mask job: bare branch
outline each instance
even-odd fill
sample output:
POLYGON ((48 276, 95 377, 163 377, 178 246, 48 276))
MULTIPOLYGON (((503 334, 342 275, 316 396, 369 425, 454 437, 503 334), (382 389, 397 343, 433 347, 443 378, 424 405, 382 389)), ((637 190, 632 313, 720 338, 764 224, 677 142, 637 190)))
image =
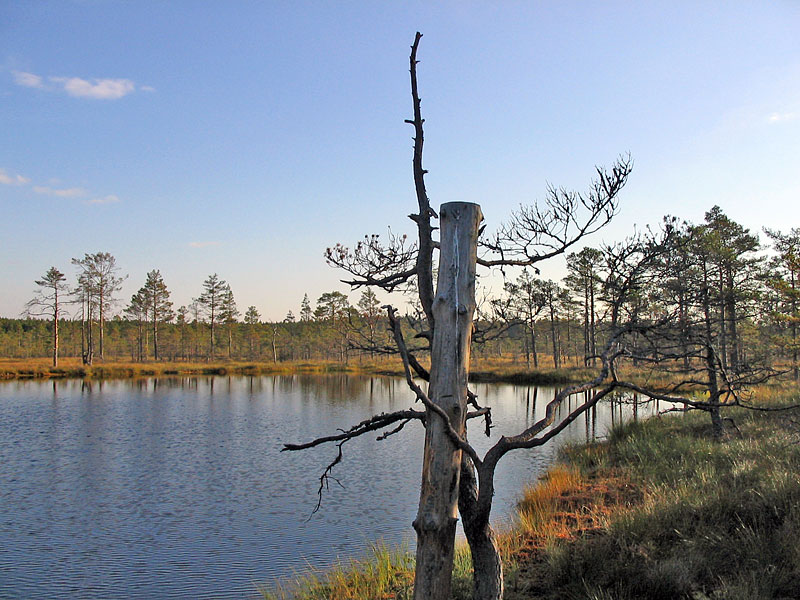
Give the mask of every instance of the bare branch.
POLYGON ((294 444, 285 444, 281 451, 298 451, 318 446, 327 443, 336 442, 337 454, 333 461, 327 465, 319 479, 318 500, 312 514, 320 509, 324 490, 328 488, 329 480, 332 479, 341 485, 339 481, 331 475, 333 468, 343 460, 343 454, 342 447, 347 441, 373 431, 380 430, 400 421, 400 425, 391 431, 385 432, 376 439, 381 440, 401 430, 411 420, 425 421, 425 412, 408 409, 408 410, 385 413, 373 416, 353 426, 347 430, 341 430, 339 434, 317 438, 306 443, 294 444))
POLYGON ((543 208, 536 204, 529 206, 521 206, 500 229, 492 240, 481 240, 480 245, 498 258, 479 258, 477 263, 486 266, 528 266, 564 253, 583 238, 597 231, 609 222, 618 210, 618 194, 625 184, 632 168, 631 156, 621 156, 615 163, 610 172, 596 166, 598 177, 592 184, 590 191, 585 195, 561 188, 549 187, 543 208))
POLYGON ((422 159, 424 142, 423 120, 421 114, 421 100, 418 93, 417 76, 417 50, 422 36, 421 32, 416 32, 409 59, 413 110, 413 119, 405 121, 414 126, 413 173, 419 213, 408 216, 417 224, 418 232, 419 250, 416 261, 416 270, 420 301, 430 329, 434 329, 434 319, 432 308, 434 295, 433 274, 433 257, 434 243, 432 239, 431 217, 439 218, 432 209, 428 198, 424 180, 424 176, 427 172, 423 167, 422 159))
POLYGON ((383 245, 378 234, 366 236, 351 249, 341 244, 337 244, 332 248, 326 248, 325 257, 329 265, 340 268, 354 276, 353 280, 342 280, 352 287, 373 286, 390 292, 407 283, 416 273, 416 263, 417 249, 415 243, 406 247, 407 235, 397 236, 389 231, 387 244, 383 245))
POLYGON ((305 443, 293 444, 285 444, 281 451, 295 451, 302 450, 318 446, 326 443, 340 441, 346 441, 373 431, 382 429, 398 421, 406 419, 416 419, 420 420, 424 419, 424 412, 411 409, 398 411, 390 413, 382 413, 371 417, 353 426, 347 430, 340 430, 341 433, 329 436, 324 436, 305 443))
POLYGON ((386 306, 387 313, 402 360, 407 384, 426 408, 440 417, 445 425, 445 432, 454 445, 464 452, 477 464, 481 462, 474 448, 464 439, 458 433, 453 427, 449 417, 444 410, 429 399, 427 395, 413 379, 411 373, 406 346, 399 323, 396 317, 394 307, 386 306))

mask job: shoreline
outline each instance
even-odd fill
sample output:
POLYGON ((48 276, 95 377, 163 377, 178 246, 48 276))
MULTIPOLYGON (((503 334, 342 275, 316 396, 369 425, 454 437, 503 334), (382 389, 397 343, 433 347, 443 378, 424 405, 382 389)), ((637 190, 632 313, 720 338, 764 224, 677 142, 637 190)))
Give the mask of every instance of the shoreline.
MULTIPOLYGON (((126 379, 145 377, 182 377, 231 375, 258 376, 308 374, 338 374, 372 376, 403 377, 404 373, 400 362, 388 361, 370 361, 345 363, 318 361, 271 362, 249 361, 215 361, 206 363, 190 362, 137 362, 105 361, 89 366, 81 364, 78 359, 63 359, 58 367, 52 367, 46 358, 25 360, 0 359, 0 381, 81 379, 90 380, 126 379)), ((508 383, 526 385, 550 385, 569 384, 583 380, 591 370, 583 367, 572 367, 529 370, 520 364, 504 361, 499 369, 496 362, 476 360, 470 371, 469 381, 477 383, 508 383)))

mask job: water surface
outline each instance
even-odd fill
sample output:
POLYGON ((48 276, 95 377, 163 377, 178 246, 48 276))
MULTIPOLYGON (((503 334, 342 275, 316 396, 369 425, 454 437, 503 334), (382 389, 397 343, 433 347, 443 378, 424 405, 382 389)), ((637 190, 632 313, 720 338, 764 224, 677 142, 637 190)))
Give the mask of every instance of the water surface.
MULTIPOLYGON (((418 498, 423 431, 416 422, 381 443, 375 434, 345 444, 343 463, 333 472, 341 483, 325 491, 321 510, 311 515, 317 501, 318 476, 336 455, 334 446, 281 454, 282 443, 304 441, 348 427, 373 414, 411 407, 413 398, 401 379, 299 375, 270 377, 169 378, 97 382, 69 381, 19 381, 0 384, 0 598, 253 598, 257 586, 310 564, 321 568, 342 556, 359 555, 372 540, 413 543, 411 526, 418 498)), ((604 434, 612 419, 622 418, 621 408, 602 403, 595 412, 579 419, 553 444, 507 456, 498 471, 495 521, 508 516, 523 483, 534 480, 553 459, 558 444, 604 434)), ((482 403, 491 402, 496 426, 490 439, 483 438, 481 422, 471 428, 471 441, 483 451, 502 434, 516 433, 543 415, 545 403, 553 397, 553 389, 480 383, 474 387, 482 403)))

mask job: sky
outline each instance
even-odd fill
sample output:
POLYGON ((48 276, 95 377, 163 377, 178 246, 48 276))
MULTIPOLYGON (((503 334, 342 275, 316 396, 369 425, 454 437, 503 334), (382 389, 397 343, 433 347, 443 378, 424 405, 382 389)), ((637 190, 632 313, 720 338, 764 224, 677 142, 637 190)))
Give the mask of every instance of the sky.
MULTIPOLYGON (((421 31, 419 82, 425 128, 426 183, 433 207, 454 200, 480 203, 490 232, 520 206, 543 199, 548 185, 587 190, 597 165, 611 165, 620 154, 630 153, 635 164, 614 222, 587 242, 593 246, 620 239, 668 214, 697 223, 714 204, 751 231, 800 227, 800 1, 653 2, 477 2, 129 1, 110 0, 0 1, 0 316, 19 317, 43 273, 53 265, 75 281, 71 259, 100 251, 113 253, 126 280, 118 296, 121 310, 152 269, 160 269, 177 308, 201 294, 203 280, 214 272, 230 284, 241 312, 254 304, 266 320, 281 320, 290 309, 297 316, 304 293, 314 302, 325 291, 349 292, 342 273, 324 264, 324 249, 338 242, 351 246, 368 233, 414 233, 408 214, 416 208, 411 166, 412 138, 408 56, 415 31, 421 31)), ((543 266, 543 276, 560 277, 563 259, 543 266)))

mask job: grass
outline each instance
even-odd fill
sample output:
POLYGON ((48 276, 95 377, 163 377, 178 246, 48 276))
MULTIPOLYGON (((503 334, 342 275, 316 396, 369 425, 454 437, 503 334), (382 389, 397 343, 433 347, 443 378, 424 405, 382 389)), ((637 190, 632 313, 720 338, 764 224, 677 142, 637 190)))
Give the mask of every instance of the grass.
MULTIPOLYGON (((375 359, 355 358, 346 363, 334 361, 247 361, 218 359, 212 362, 158 361, 134 362, 114 359, 98 360, 91 366, 83 365, 79 358, 60 358, 58 368, 52 367, 51 359, 41 357, 28 359, 0 359, 0 379, 63 378, 84 378, 97 379, 184 375, 264 375, 302 373, 343 373, 373 375, 403 376, 402 365, 396 357, 375 359)), ((472 364, 471 380, 483 382, 505 382, 550 385, 565 384, 593 377, 593 370, 573 367, 559 369, 545 368, 533 371, 526 370, 523 364, 508 358, 500 359, 475 358, 472 364)))
POLYGON ((272 586, 261 590, 264 600, 354 600, 358 599, 381 600, 392 598, 403 600, 411 597, 410 592, 413 579, 413 558, 406 548, 390 549, 385 544, 379 543, 372 546, 364 558, 344 561, 325 571, 309 570, 291 579, 279 582, 272 586))
POLYGON ((0 379, 63 378, 84 378, 97 379, 184 375, 262 375, 303 373, 402 374, 392 362, 373 361, 353 362, 346 364, 333 361, 295 361, 287 362, 229 361, 201 362, 165 361, 135 362, 108 360, 102 361, 96 360, 92 366, 83 365, 79 359, 73 358, 60 359, 58 368, 53 368, 50 360, 43 358, 32 359, 0 359, 0 379))
MULTIPOLYGON (((734 414, 737 429, 731 429, 726 440, 719 443, 710 441, 708 419, 703 415, 659 419, 625 425, 615 431, 608 443, 569 449, 567 459, 589 483, 622 475, 641 496, 636 502, 622 503, 606 517, 603 526, 566 541, 552 543, 531 567, 530 597, 567 599, 576 598, 657 599, 661 598, 714 599, 800 598, 800 433, 790 413, 757 413, 741 411, 734 414)), ((759 393, 783 395, 786 402, 795 391, 776 386, 759 393)))
MULTIPOLYGON (((646 599, 733 600, 800 597, 800 410, 767 413, 738 410, 723 442, 712 442, 707 415, 691 413, 629 423, 615 429, 606 442, 566 448, 561 459, 540 481, 523 489, 513 527, 499 535, 506 572, 506 600, 540 599, 551 600, 642 600, 646 599)), ((405 550, 393 551, 379 545, 365 559, 343 563, 328 572, 304 574, 263 593, 269 600, 314 599, 410 599, 414 558, 405 550)), ((457 548, 453 582, 453 600, 468 600, 471 590, 471 568, 468 549, 463 544, 457 548)), ((757 388, 753 399, 779 406, 797 401, 797 386, 783 382, 757 388)))

